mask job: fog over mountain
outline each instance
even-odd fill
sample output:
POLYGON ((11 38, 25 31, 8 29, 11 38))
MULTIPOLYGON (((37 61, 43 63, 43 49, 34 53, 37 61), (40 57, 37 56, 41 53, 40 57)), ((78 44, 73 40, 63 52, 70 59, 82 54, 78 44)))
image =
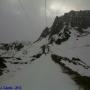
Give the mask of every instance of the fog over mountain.
POLYGON ((43 29, 47 26, 51 26, 56 16, 60 16, 66 12, 67 12, 73 9, 74 10, 81 10, 86 9, 86 10, 90 9, 90 4, 89 6, 90 0, 46 0, 46 11, 45 8, 45 0, 37 0, 39 1, 33 0, 0 0, 0 41, 6 42, 18 40, 27 40, 32 41, 36 40, 41 33, 43 29), (46 17, 45 15, 45 10, 47 15, 46 17))

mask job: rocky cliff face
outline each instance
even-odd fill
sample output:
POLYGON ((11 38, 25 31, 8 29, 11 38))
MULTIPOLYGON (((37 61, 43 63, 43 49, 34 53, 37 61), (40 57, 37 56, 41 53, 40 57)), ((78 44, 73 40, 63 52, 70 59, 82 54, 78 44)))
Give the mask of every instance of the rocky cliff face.
POLYGON ((56 16, 55 20, 53 24, 50 28, 47 28, 42 32, 40 37, 45 38, 43 37, 49 36, 49 38, 48 38, 50 41, 51 43, 53 39, 56 39, 52 37, 55 37, 56 34, 58 37, 63 37, 63 40, 60 40, 60 39, 55 42, 58 43, 56 42, 61 43, 64 39, 64 41, 70 37, 70 29, 72 28, 76 30, 79 34, 85 33, 88 32, 84 30, 90 27, 90 11, 88 10, 84 10, 86 11, 70 11, 69 13, 65 13, 64 15, 60 17, 56 16))

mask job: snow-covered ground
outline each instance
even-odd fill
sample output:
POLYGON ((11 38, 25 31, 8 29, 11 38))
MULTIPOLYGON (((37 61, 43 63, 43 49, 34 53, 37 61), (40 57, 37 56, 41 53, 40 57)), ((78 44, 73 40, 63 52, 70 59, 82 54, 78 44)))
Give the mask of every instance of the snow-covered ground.
POLYGON ((29 64, 14 76, 12 77, 10 77, 6 80, 1 83, 1 85, 12 85, 10 86, 17 85, 21 85, 22 89, 23 90, 79 90, 79 85, 78 87, 72 79, 71 81, 71 78, 67 75, 63 73, 60 67, 61 66, 59 66, 52 61, 50 56, 49 54, 45 56, 44 54, 40 59, 38 59, 30 64, 29 64))
MULTIPOLYGON (((6 74, 4 70, 4 76, 3 74, 0 78, 0 85, 5 86, 9 85, 11 86, 20 85, 22 88, 22 90, 80 90, 80 88, 72 79, 68 74, 64 73, 61 67, 57 64, 55 64, 51 58, 51 54, 55 54, 60 56, 68 58, 71 60, 73 57, 78 58, 84 62, 88 65, 90 65, 89 54, 90 49, 89 44, 90 46, 89 38, 90 40, 90 35, 83 36, 77 37, 78 33, 73 29, 71 29, 71 36, 68 40, 64 42, 59 45, 54 44, 49 46, 50 50, 49 54, 45 55, 42 51, 41 47, 48 44, 48 38, 45 38, 40 41, 30 45, 26 46, 23 48, 18 52, 16 52, 14 56, 15 58, 5 59, 8 62, 6 63, 7 67, 6 74), (40 54, 42 55, 38 58, 32 55, 38 55, 36 54, 40 54), (13 64, 14 62, 18 62, 18 64, 13 64), (20 58, 21 60, 16 61, 18 60, 16 58, 20 58), (25 64, 22 62, 27 62, 27 64, 25 64), (34 60, 32 63, 31 60, 34 59, 34 60), (7 73, 8 69, 10 72, 7 73), (23 63, 24 64, 19 64, 22 63, 23 63)), ((90 68, 86 69, 80 65, 75 65, 72 63, 67 62, 63 60, 61 61, 68 67, 74 71, 76 71, 81 74, 79 75, 86 76, 90 76, 90 68)), ((6 56, 8 56, 8 54, 12 56, 10 53, 7 53, 6 56)), ((89 31, 89 30, 90 29, 86 30, 89 31)), ((81 62, 80 62, 80 63, 84 64, 81 62)))
MULTIPOLYGON (((83 36, 77 37, 77 35, 79 35, 76 30, 72 29, 71 30, 71 36, 68 40, 64 42, 60 45, 53 44, 53 46, 51 48, 52 53, 53 53, 60 56, 69 58, 70 59, 74 58, 72 57, 78 58, 82 60, 84 62, 90 67, 90 38, 90 34, 85 36, 81 35, 83 36)), ((85 69, 82 67, 77 65, 73 65, 67 62, 62 61, 66 64, 66 65, 75 71, 79 72, 80 74, 84 76, 85 75, 86 76, 90 76, 90 68, 89 69, 85 69)), ((88 34, 90 32, 90 28, 89 28, 85 31, 88 31, 88 34)))

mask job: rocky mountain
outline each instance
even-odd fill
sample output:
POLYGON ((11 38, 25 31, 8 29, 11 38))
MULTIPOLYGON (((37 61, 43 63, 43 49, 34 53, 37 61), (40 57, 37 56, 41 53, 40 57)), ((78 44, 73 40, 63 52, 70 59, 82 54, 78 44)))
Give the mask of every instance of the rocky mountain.
MULTIPOLYGON (((58 17, 57 15, 56 17, 53 24, 50 28, 47 28, 42 32, 40 37, 45 38, 43 37, 49 36, 49 40, 52 41, 53 37, 57 34, 60 38, 62 34, 61 32, 62 32, 63 29, 63 33, 65 33, 66 34, 67 32, 67 36, 66 37, 68 38, 70 34, 69 30, 72 28, 75 29, 79 34, 80 32, 80 35, 84 33, 88 34, 88 32, 84 30, 90 27, 90 11, 88 10, 84 10, 86 11, 71 11, 68 13, 63 14, 65 15, 58 17)), ((65 36, 64 34, 63 38, 65 36)))
MULTIPOLYGON (((15 48, 14 51, 17 50, 19 51, 12 56, 14 57, 5 57, 6 54, 0 56, 0 59, 5 67, 9 67, 7 68, 10 69, 10 66, 8 66, 9 63, 9 65, 11 64, 15 69, 15 65, 20 65, 18 66, 25 64, 32 64, 32 62, 39 61, 43 56, 48 57, 50 57, 53 62, 54 62, 61 67, 63 73, 67 75, 79 86, 80 86, 80 89, 77 90, 90 90, 90 59, 89 55, 90 51, 90 11, 88 10, 85 10, 81 11, 71 11, 67 13, 66 13, 62 16, 58 17, 57 15, 52 26, 50 27, 46 27, 43 31, 38 39, 31 45, 25 46, 21 44, 6 45, 6 43, 3 48, 4 49, 9 49, 13 47, 15 48), (7 62, 4 62, 4 60, 1 60, 3 58, 7 62)), ((67 90, 66 88, 65 90, 67 90)))

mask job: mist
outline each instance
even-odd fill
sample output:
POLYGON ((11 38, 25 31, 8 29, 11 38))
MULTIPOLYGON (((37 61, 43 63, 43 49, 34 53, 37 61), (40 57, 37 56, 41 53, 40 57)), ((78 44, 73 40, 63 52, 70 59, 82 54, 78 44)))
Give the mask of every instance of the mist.
POLYGON ((52 24, 54 20, 55 16, 60 16, 64 14, 64 13, 69 11, 73 9, 74 10, 83 10, 88 9, 89 11, 90 7, 90 0, 76 0, 78 1, 72 0, 47 0, 46 3, 46 11, 45 8, 45 0, 0 0, 0 41, 5 42, 9 42, 17 40, 26 40, 33 41, 37 39, 45 27, 48 26, 50 27, 52 24))

